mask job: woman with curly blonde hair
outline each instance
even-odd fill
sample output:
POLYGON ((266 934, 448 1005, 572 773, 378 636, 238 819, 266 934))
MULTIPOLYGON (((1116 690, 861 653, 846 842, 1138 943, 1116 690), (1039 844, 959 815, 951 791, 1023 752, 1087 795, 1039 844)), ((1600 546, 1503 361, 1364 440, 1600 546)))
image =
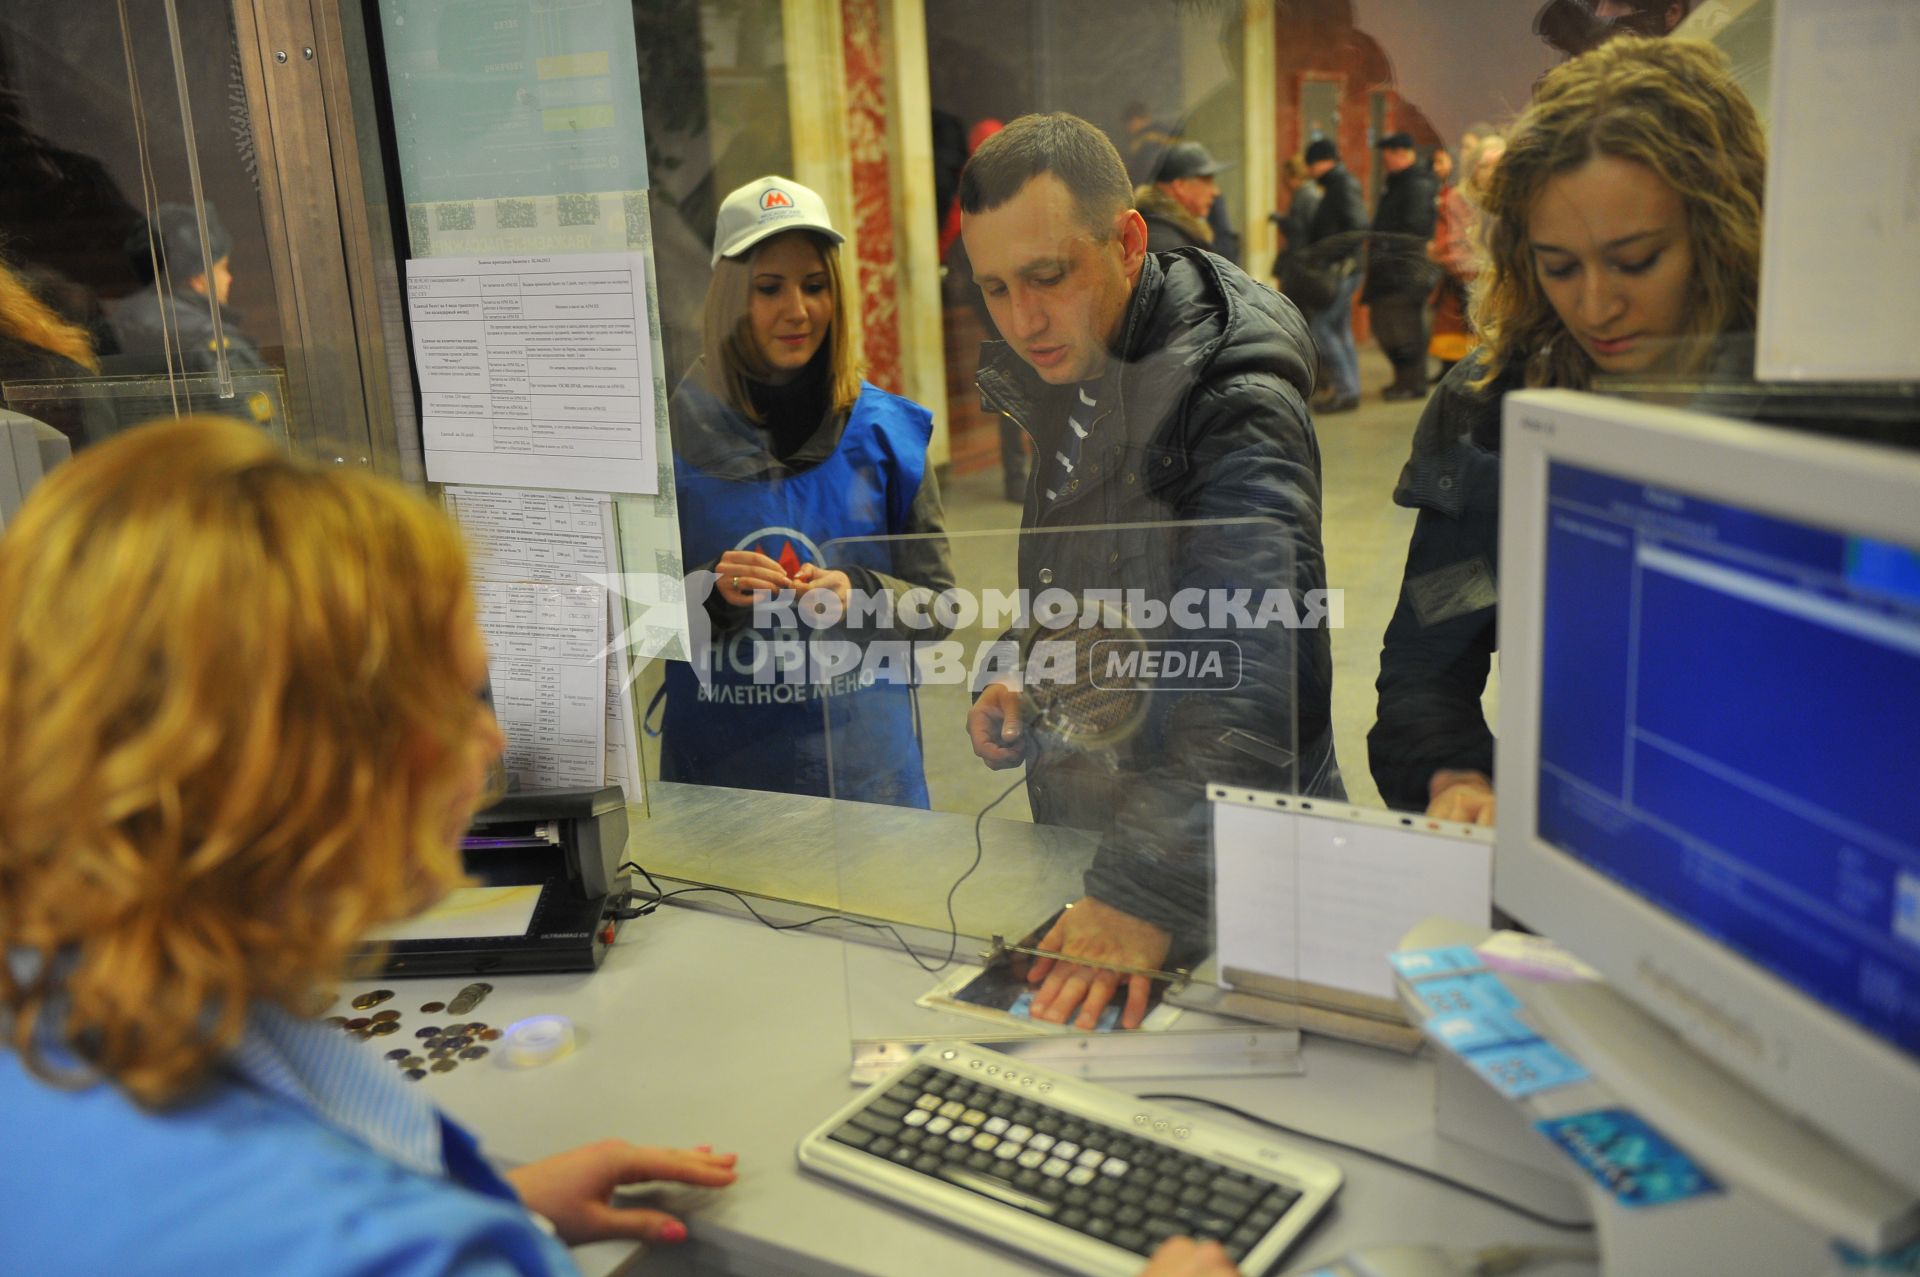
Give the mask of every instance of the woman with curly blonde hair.
POLYGON ((605 1200, 616 1184, 645 1177, 728 1183, 731 1158, 604 1143, 497 1177, 478 1157, 471 1138, 429 1106, 367 1047, 312 1017, 368 929, 419 912, 462 881, 458 847, 504 739, 480 694, 487 670, 458 529, 428 503, 386 479, 287 459, 259 431, 223 418, 192 418, 140 428, 90 450, 47 478, 0 540, 0 950, 0 1111, 7 1112, 7 1156, 0 1160, 0 1226, 11 1270, 48 1274, 117 1271, 134 1255, 142 1273, 573 1272, 569 1259, 527 1213, 544 1213, 569 1241, 619 1235, 678 1241, 685 1227, 658 1212, 613 1211, 605 1200))
POLYGON ((1501 403, 1507 391, 1521 387, 1589 388, 1607 377, 1697 377, 1713 372, 1741 375, 1755 319, 1766 156, 1763 130, 1723 54, 1705 43, 1620 36, 1548 73, 1514 127, 1486 189, 1480 223, 1484 259, 1471 311, 1482 346, 1450 371, 1426 407, 1393 499, 1418 512, 1400 597, 1382 652, 1377 723, 1368 736, 1371 770, 1388 805, 1443 817, 1493 823, 1493 739, 1481 708, 1495 637, 1501 403))

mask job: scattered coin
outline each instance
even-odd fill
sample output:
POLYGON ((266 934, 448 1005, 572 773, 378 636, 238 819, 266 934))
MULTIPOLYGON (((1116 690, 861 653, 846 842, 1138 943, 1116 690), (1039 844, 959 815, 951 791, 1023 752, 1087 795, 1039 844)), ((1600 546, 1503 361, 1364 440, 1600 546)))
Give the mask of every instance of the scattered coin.
POLYGON ((421 1012, 429 1014, 437 1013, 445 1009, 445 1003, 440 1001, 431 1001, 423 1004, 420 1008, 421 1012))
POLYGON ((399 1021, 401 1012, 393 1009, 388 1009, 377 1012, 371 1016, 372 1020, 378 1022, 399 1021))
POLYGON ((370 1026, 370 1034, 383 1036, 395 1033, 401 1027, 397 1021, 377 1021, 370 1026))
POLYGON ((421 1027, 415 1031, 416 1038, 425 1039, 438 1036, 442 1033, 442 1029, 438 1026, 429 1025, 421 1027))
POLYGON ((449 1047, 441 1047, 430 1050, 428 1053, 429 1058, 436 1060, 449 1058, 455 1054, 454 1050, 449 1047))
POLYGON ((449 1003, 447 1009, 456 1016, 468 1013, 493 990, 493 986, 484 982, 476 982, 463 987, 449 1003))
POLYGON ((345 1026, 348 1030, 357 1031, 368 1028, 372 1022, 369 1017, 356 1017, 345 1022, 345 1026))
POLYGON ((385 1058, 391 1061, 398 1061, 406 1059, 411 1053, 407 1048, 402 1047, 391 1050, 387 1052, 385 1058))
POLYGON ((431 1066, 432 1071, 442 1073, 454 1071, 458 1064, 457 1060, 449 1058, 443 1058, 435 1061, 431 1066))
POLYGON ((416 1069, 424 1067, 427 1062, 425 1058, 418 1055, 409 1054, 398 1063, 403 1070, 410 1069, 416 1069))
POLYGON ((457 1050, 463 1049, 472 1045, 474 1040, 469 1036, 461 1035, 447 1038, 444 1045, 457 1050))
POLYGON ((495 1028, 487 1028, 480 1031, 477 1036, 484 1041, 497 1041, 502 1035, 502 1031, 495 1028))
POLYGON ((352 1000, 352 1006, 356 1009, 364 1010, 381 1004, 392 999, 395 994, 390 990, 380 989, 359 995, 352 1000))
POLYGON ((417 1082, 425 1078, 427 1074, 426 1068, 414 1067, 406 1070, 404 1074, 409 1080, 417 1082))
POLYGON ((478 1059, 488 1055, 489 1048, 477 1045, 465 1048, 457 1052, 462 1059, 478 1059))

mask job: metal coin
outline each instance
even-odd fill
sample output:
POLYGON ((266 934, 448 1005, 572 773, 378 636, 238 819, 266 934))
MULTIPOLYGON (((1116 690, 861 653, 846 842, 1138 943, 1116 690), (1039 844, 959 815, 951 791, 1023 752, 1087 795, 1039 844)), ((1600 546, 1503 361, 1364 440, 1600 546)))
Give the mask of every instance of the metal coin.
POLYGON ((374 1013, 370 1018, 377 1022, 399 1021, 401 1013, 396 1010, 388 1009, 374 1013))
POLYGON ((345 1026, 348 1030, 355 1031, 366 1029, 371 1025, 372 1021, 369 1017, 356 1017, 345 1022, 345 1026))
POLYGON ((428 1025, 420 1028, 415 1031, 416 1038, 426 1039, 440 1035, 443 1030, 438 1026, 428 1025))
POLYGON ((432 1071, 441 1073, 450 1072, 458 1066, 457 1060, 450 1058, 443 1058, 435 1061, 431 1066, 432 1071))
POLYGON ((457 1050, 463 1049, 473 1044, 473 1039, 465 1034, 460 1036, 450 1037, 445 1041, 445 1045, 457 1050))
POLYGON ((431 1001, 423 1004, 420 1008, 421 1012, 431 1014, 439 1012, 445 1009, 445 1003, 440 1001, 431 1001))
POLYGON ((352 999, 352 1006, 356 1009, 368 1009, 381 1004, 392 999, 394 995, 392 990, 379 989, 362 994, 352 999))
POLYGON ((475 1045, 459 1050, 459 1056, 464 1059, 480 1059, 488 1054, 489 1048, 475 1045))
POLYGON ((409 1054, 398 1063, 402 1069, 422 1068, 428 1061, 422 1056, 409 1054))
POLYGON ((403 1060, 410 1055, 410 1051, 406 1048, 402 1047, 391 1050, 387 1052, 385 1058, 390 1061, 398 1061, 403 1060))
POLYGON ((477 996, 472 996, 462 993, 455 998, 448 1006, 448 1011, 456 1015, 470 1012, 475 1006, 479 1000, 477 996))
POLYGON ((502 1035, 502 1031, 495 1028, 487 1028, 476 1034, 482 1041, 497 1041, 502 1035))
POLYGON ((404 1075, 410 1080, 417 1082, 427 1077, 426 1069, 418 1067, 414 1067, 406 1070, 404 1075))
POLYGON ((389 1035, 398 1031, 401 1027, 397 1021, 377 1021, 370 1026, 370 1032, 375 1035, 389 1035))
POLYGON ((438 1049, 446 1046, 450 1043, 448 1037, 443 1035, 437 1035, 425 1040, 425 1046, 429 1049, 438 1049))
POLYGON ((452 1048, 448 1047, 441 1047, 430 1050, 428 1053, 429 1058, 436 1060, 449 1058, 455 1054, 452 1048))

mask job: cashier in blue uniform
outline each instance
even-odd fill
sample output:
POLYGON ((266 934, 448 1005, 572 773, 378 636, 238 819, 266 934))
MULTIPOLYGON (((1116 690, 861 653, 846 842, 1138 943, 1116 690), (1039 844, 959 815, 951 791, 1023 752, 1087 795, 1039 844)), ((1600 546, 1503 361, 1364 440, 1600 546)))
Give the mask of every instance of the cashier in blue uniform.
POLYGON ((765 177, 731 192, 718 213, 711 283, 705 305, 703 354, 669 404, 683 550, 688 566, 714 573, 705 603, 714 641, 690 663, 667 663, 660 771, 663 779, 927 807, 928 799, 914 701, 910 644, 942 636, 906 620, 930 616, 925 603, 953 583, 939 489, 926 459, 932 420, 928 409, 861 380, 836 232, 820 195, 785 177, 765 177))
POLYGON ((420 911, 462 881, 459 843, 504 740, 479 691, 487 670, 458 530, 427 502, 385 479, 286 459, 261 431, 221 417, 143 426, 81 454, 41 484, 0 543, 0 881, 0 1271, 46 1277, 102 1274, 573 1274, 562 1243, 619 1237, 669 1244, 688 1234, 665 1213, 609 1205, 614 1186, 655 1179, 719 1187, 734 1179, 732 1156, 603 1142, 501 1175, 381 1052, 314 1016, 364 931, 420 911))
MULTIPOLYGON (((578 1272, 564 1244, 620 1238, 667 1245, 687 1238, 686 1224, 660 1211, 613 1204, 615 1188, 657 1180, 720 1188, 735 1179, 733 1155, 602 1141, 497 1175, 469 1136, 377 1049, 317 1017, 361 934, 424 909, 462 881, 459 843, 504 740, 481 692, 487 670, 458 529, 427 502, 383 478, 284 458, 262 432, 226 418, 191 418, 136 428, 80 455, 39 486, 0 545, 0 870, 0 1271, 44 1277, 196 1277, 225 1272, 293 1277, 564 1277, 578 1272)), ((1171 1239, 1147 1271, 1155 1277, 1214 1277, 1234 1271, 1217 1245, 1171 1239)))

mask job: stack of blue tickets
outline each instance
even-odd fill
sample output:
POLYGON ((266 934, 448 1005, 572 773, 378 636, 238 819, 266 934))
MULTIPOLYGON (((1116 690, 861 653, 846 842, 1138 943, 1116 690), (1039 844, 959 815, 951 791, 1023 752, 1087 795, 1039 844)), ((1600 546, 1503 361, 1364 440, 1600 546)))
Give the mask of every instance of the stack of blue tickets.
POLYGON ((1428 1013, 1422 1027, 1429 1038, 1453 1052, 1504 1095, 1516 1099, 1589 1078, 1588 1070, 1517 1018, 1521 1004, 1470 946, 1463 945, 1423 950, 1398 951, 1388 958, 1428 1013))

